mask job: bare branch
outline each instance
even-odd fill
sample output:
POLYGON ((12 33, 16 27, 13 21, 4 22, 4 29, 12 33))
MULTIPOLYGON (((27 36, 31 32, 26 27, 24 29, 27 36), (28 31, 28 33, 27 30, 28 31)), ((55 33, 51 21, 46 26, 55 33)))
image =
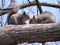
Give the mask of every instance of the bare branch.
POLYGON ((42 9, 40 5, 39 6, 39 1, 37 0, 35 0, 37 5, 37 9, 38 7, 37 11, 39 8, 40 15, 42 13, 42 9))
MULTIPOLYGON (((40 6, 47 6, 51 7, 60 8, 60 4, 56 4, 44 2, 42 4, 40 1, 39 5, 40 3, 40 6)), ((36 2, 34 0, 33 3, 32 1, 30 5, 30 3, 23 4, 19 6, 20 8, 21 9, 32 6, 35 6, 36 4, 36 2)), ((1 10, 9 10, 13 8, 8 8, 6 9, 0 9, 1 10)))
MULTIPOLYGON (((48 3, 44 2, 46 3, 39 3, 41 7, 42 6, 47 6, 51 7, 60 8, 60 4, 56 4, 48 3)), ((27 8, 25 7, 35 6, 36 4, 36 2, 34 0, 33 3, 32 1, 30 5, 30 3, 23 4, 17 7, 20 7, 20 9, 27 8)), ((7 8, 5 9, 0 9, 1 10, 3 11, 8 10, 12 10, 12 8, 7 8)), ((0 16, 6 12, 1 13, 0 11, 1 15, 0 13, 0 16)))
POLYGON ((4 14, 8 13, 8 10, 4 11, 0 11, 0 16, 4 15, 4 14))

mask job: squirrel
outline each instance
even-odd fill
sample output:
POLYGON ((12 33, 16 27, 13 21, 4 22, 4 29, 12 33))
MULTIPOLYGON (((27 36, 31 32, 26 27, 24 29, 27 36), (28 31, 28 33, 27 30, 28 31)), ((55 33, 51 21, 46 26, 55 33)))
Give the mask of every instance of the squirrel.
POLYGON ((31 19, 30 20, 30 24, 40 24, 51 23, 56 23, 56 18, 55 17, 51 12, 45 11, 46 12, 42 12, 41 15, 37 16, 37 18, 33 19, 34 17, 31 19))
POLYGON ((32 15, 34 16, 30 19, 29 24, 32 24, 36 23, 35 20, 35 15, 32 15))
POLYGON ((26 21, 31 18, 28 16, 30 15, 26 14, 25 10, 22 15, 21 13, 20 15, 18 14, 17 13, 18 10, 16 6, 12 5, 12 7, 11 5, 12 9, 13 10, 9 11, 8 15, 9 14, 7 19, 8 25, 12 24, 13 25, 18 25, 25 24, 25 20, 26 21))

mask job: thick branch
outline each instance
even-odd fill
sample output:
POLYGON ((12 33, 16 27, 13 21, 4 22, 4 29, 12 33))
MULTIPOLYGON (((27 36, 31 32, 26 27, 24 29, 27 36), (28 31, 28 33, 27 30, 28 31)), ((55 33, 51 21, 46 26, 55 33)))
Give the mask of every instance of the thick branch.
POLYGON ((53 41, 60 41, 60 24, 52 23, 54 24, 37 24, 23 25, 15 25, 3 27, 4 28, 0 29, 0 45, 9 45, 16 42, 21 42, 19 43, 26 42, 40 42, 53 41), (6 42, 7 42, 7 43, 6 44, 6 42))

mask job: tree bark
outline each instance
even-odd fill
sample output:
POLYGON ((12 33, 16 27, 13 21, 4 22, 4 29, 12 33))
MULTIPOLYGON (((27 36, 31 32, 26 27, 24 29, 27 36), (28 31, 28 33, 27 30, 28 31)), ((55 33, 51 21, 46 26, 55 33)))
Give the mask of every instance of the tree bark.
POLYGON ((55 41, 60 41, 60 24, 54 23, 50 23, 52 24, 36 24, 22 25, 11 25, 4 27, 0 29, 0 45, 8 45, 13 44, 17 42, 21 43, 26 42, 32 43, 35 42, 42 42, 55 41))

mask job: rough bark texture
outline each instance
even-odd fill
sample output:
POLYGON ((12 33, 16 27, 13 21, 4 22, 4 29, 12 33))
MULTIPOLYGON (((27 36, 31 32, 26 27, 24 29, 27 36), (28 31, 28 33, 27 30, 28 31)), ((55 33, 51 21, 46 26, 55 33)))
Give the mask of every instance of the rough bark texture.
POLYGON ((36 24, 22 25, 11 25, 4 27, 0 29, 0 45, 9 45, 14 43, 17 42, 21 43, 26 42, 32 43, 33 42, 41 42, 54 41, 60 41, 60 24, 54 23, 50 23, 52 24, 36 24))

